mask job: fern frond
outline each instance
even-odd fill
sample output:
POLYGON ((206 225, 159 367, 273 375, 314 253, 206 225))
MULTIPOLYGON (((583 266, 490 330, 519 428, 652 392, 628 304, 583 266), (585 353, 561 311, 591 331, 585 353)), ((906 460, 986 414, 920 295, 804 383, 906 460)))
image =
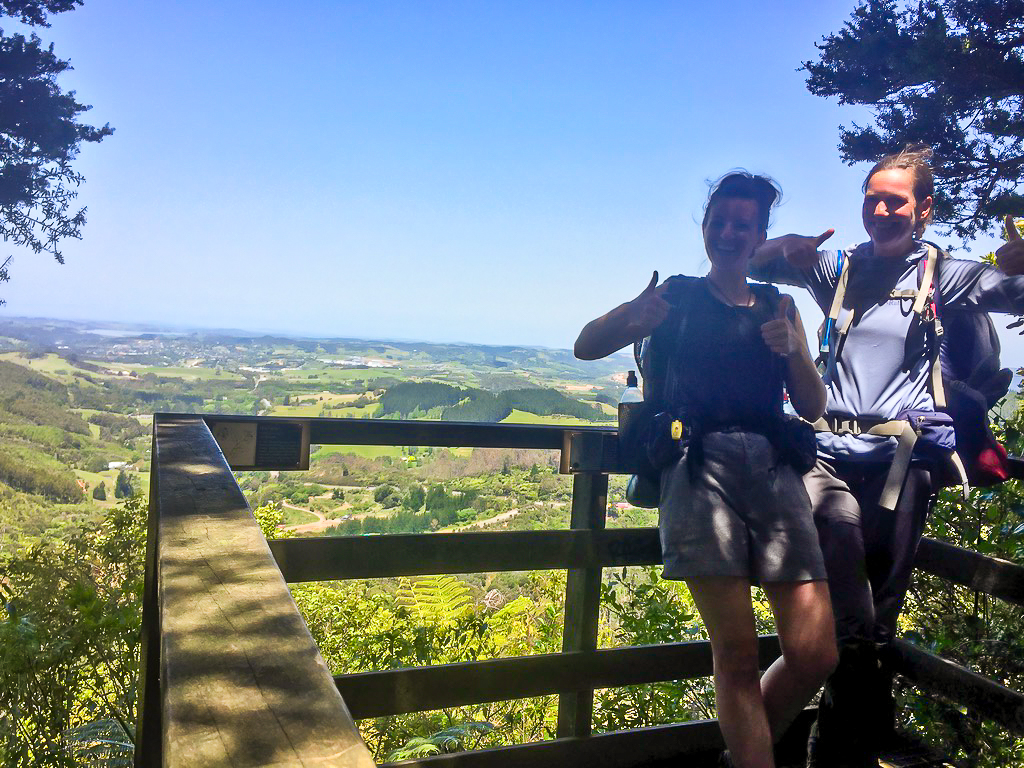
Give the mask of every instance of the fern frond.
POLYGON ((395 595, 396 603, 411 610, 421 623, 441 627, 451 626, 471 611, 471 597, 468 585, 451 575, 438 575, 421 577, 412 582, 405 578, 401 579, 395 595))

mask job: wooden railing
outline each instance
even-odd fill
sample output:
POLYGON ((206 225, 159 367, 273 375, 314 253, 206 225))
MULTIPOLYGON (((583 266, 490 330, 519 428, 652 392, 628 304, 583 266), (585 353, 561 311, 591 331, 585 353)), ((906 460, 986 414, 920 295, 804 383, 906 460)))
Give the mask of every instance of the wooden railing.
MULTIPOLYGON (((657 529, 604 529, 608 474, 620 470, 614 429, 412 421, 267 418, 157 414, 155 418, 137 766, 300 765, 373 766, 353 719, 552 694, 558 694, 557 738, 546 742, 424 758, 401 765, 484 767, 572 765, 636 766, 688 756, 688 765, 711 764, 722 742, 714 720, 591 735, 594 689, 708 676, 712 670, 709 644, 702 642, 597 650, 600 577, 604 567, 661 563, 657 529), (252 423, 301 426, 304 444, 458 446, 559 449, 561 469, 574 475, 569 530, 370 536, 264 540, 211 430, 252 423), (562 653, 457 664, 376 671, 331 677, 289 595, 286 582, 559 568, 568 570, 562 653)), ((898 646, 899 671, 918 686, 958 701, 1016 733, 1024 734, 1024 696, 902 641, 898 646)), ((916 564, 923 570, 1018 604, 1024 604, 1024 568, 925 539, 916 564)), ((766 667, 779 653, 776 637, 761 637, 761 662, 766 667)))

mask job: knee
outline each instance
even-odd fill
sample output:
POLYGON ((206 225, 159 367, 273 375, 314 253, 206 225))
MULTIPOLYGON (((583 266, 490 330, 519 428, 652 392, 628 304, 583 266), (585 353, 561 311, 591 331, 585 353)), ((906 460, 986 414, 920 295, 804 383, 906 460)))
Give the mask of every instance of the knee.
POLYGON ((832 637, 826 636, 812 641, 798 644, 792 647, 784 648, 784 657, 787 665, 797 677, 809 684, 821 684, 835 669, 839 660, 838 649, 832 637))
POLYGON ((760 670, 758 654, 756 645, 748 642, 726 643, 714 644, 714 670, 715 676, 719 682, 733 688, 754 685, 759 685, 760 670))

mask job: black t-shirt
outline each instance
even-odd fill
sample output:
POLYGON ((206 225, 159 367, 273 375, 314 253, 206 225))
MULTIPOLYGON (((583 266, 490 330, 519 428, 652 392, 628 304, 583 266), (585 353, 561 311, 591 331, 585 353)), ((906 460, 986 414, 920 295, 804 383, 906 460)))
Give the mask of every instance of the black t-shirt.
POLYGON ((735 307, 724 304, 712 295, 706 279, 676 278, 676 284, 665 297, 680 308, 672 313, 652 340, 652 344, 669 343, 668 334, 674 337, 673 350, 667 361, 667 396, 674 412, 693 423, 702 431, 737 426, 760 430, 782 416, 783 367, 781 359, 768 348, 761 336, 761 325, 776 316, 779 293, 773 286, 751 285, 755 300, 752 307, 735 307))

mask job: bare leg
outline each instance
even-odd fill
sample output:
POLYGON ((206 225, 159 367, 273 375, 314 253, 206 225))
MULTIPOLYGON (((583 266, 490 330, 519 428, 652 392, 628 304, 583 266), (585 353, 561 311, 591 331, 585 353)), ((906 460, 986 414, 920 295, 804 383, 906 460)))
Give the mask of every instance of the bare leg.
POLYGON ((764 701, 773 739, 778 740, 836 666, 838 655, 834 631, 834 620, 826 581, 766 583, 763 588, 772 606, 782 654, 765 673, 761 680, 764 701))
POLYGON ((719 725, 736 768, 774 768, 771 733, 760 686, 758 663, 758 645, 748 580, 740 578, 688 579, 687 584, 710 637, 714 661, 714 677, 719 725))

